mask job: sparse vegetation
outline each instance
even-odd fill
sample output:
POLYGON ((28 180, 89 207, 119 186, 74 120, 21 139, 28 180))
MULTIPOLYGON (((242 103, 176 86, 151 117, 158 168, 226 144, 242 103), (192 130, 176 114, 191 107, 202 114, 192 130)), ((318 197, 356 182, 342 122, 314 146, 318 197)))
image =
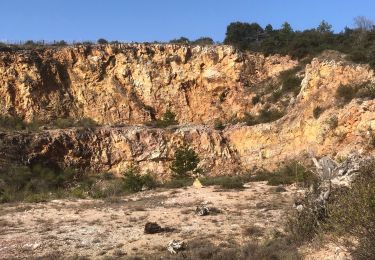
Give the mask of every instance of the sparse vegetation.
POLYGON ((338 117, 336 115, 332 115, 328 120, 327 118, 326 124, 328 125, 329 129, 333 130, 334 129, 338 127, 338 117))
POLYGON ((124 188, 126 191, 133 192, 138 192, 142 190, 143 188, 147 188, 149 189, 154 188, 158 185, 155 179, 151 174, 152 173, 147 173, 143 175, 140 174, 139 168, 132 166, 123 174, 123 182, 124 188))
POLYGON ((50 122, 43 122, 36 119, 30 122, 26 122, 21 118, 17 116, 10 116, 4 115, 0 117, 0 129, 3 129, 17 131, 23 130, 34 131, 38 130, 43 126, 54 128, 61 129, 72 127, 79 127, 92 128, 98 126, 98 125, 93 119, 89 118, 83 118, 76 120, 70 117, 64 118, 58 118, 50 122))
POLYGON ((361 166, 359 173, 350 187, 344 187, 333 190, 332 194, 329 198, 325 207, 319 207, 316 203, 316 189, 309 192, 303 200, 303 207, 301 211, 296 211, 290 216, 288 225, 289 229, 295 240, 301 242, 310 240, 320 234, 330 234, 342 239, 354 249, 353 256, 357 259, 372 259, 375 255, 375 206, 374 202, 375 192, 375 163, 372 161, 361 166), (358 239, 359 244, 353 245, 354 239, 358 239))
POLYGON ((215 120, 214 125, 214 129, 217 130, 221 130, 225 129, 225 127, 222 121, 220 120, 215 120))
POLYGON ((26 128, 26 125, 21 118, 17 117, 7 116, 0 116, 0 128, 7 129, 18 130, 22 130, 26 128))
POLYGON ((161 119, 147 123, 146 125, 162 128, 164 128, 178 124, 178 122, 176 119, 176 115, 172 111, 168 109, 163 115, 162 119, 161 119))
POLYGON ((354 87, 345 85, 340 85, 337 89, 336 93, 336 97, 340 100, 344 101, 345 102, 349 102, 354 98, 356 93, 356 89, 354 87))
POLYGON ((271 109, 266 107, 262 109, 261 109, 258 117, 257 122, 262 123, 266 123, 278 120, 279 119, 285 115, 280 111, 275 109, 271 109))
POLYGON ((281 72, 279 78, 282 84, 282 91, 287 92, 293 91, 295 94, 299 94, 298 93, 301 87, 301 83, 302 79, 301 78, 296 76, 296 73, 301 69, 298 65, 297 67, 286 71, 281 72))
POLYGON ((268 185, 276 186, 283 185, 289 185, 295 183, 302 185, 304 187, 308 187, 316 184, 318 180, 314 173, 306 168, 304 165, 295 161, 291 161, 282 166, 278 169, 273 172, 265 171, 261 171, 257 172, 255 176, 252 177, 251 181, 267 181, 268 185))
POLYGON ((0 202, 24 201, 29 202, 36 202, 45 201, 54 198, 68 197, 81 198, 106 198, 113 197, 140 191, 143 189, 151 189, 156 188, 159 184, 151 173, 141 174, 137 167, 131 167, 124 173, 123 178, 114 177, 111 173, 95 174, 68 169, 61 169, 54 167, 43 166, 39 163, 31 167, 21 166, 15 166, 5 169, 0 172, 0 202))
POLYGON ((261 99, 259 95, 254 95, 256 96, 252 97, 252 104, 255 105, 259 103, 261 99))
POLYGON ((268 240, 262 243, 257 243, 255 242, 246 244, 242 246, 235 243, 228 245, 224 242, 222 242, 221 246, 217 246, 207 239, 197 239, 188 241, 186 250, 181 254, 171 257, 170 255, 162 254, 156 256, 156 258, 169 259, 187 259, 191 260, 222 259, 237 259, 241 260, 254 259, 281 259, 296 260, 301 258, 298 252, 296 245, 287 237, 283 237, 281 238, 276 238, 268 240))
POLYGON ((324 109, 322 107, 318 106, 316 106, 313 110, 313 115, 315 119, 318 119, 320 116, 324 111, 324 109))
POLYGON ((203 185, 208 186, 217 186, 224 189, 244 189, 243 185, 250 179, 248 175, 240 175, 238 176, 221 176, 209 177, 201 178, 200 180, 203 185))
POLYGON ((21 166, 16 166, 5 169, 1 172, 0 179, 0 202, 7 202, 21 200, 25 200, 31 202, 36 202, 40 200, 45 200, 49 192, 53 190, 57 191, 69 187, 69 184, 74 183, 82 177, 76 172, 70 169, 61 170, 57 169, 54 170, 48 167, 38 164, 31 167, 21 166))
POLYGON ((358 259, 369 259, 375 257, 375 200, 375 163, 372 161, 361 167, 360 173, 353 183, 350 189, 349 188, 338 191, 330 202, 328 214, 328 227, 336 231, 338 235, 345 236, 353 236, 359 239, 359 244, 354 252, 358 259))
POLYGON ((366 82, 361 84, 355 85, 341 85, 337 88, 336 95, 337 100, 342 103, 345 104, 351 101, 352 99, 357 98, 363 98, 374 99, 375 97, 375 84, 371 82, 366 82))

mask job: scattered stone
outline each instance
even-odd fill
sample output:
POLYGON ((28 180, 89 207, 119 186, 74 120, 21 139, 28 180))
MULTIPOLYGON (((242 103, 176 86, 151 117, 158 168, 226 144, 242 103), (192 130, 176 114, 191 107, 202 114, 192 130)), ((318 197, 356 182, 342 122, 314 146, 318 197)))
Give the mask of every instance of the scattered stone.
POLYGON ((198 216, 206 216, 210 214, 210 208, 204 205, 200 205, 202 206, 198 206, 195 211, 198 216))
POLYGON ((215 215, 222 213, 218 208, 214 207, 208 207, 207 205, 212 203, 205 201, 200 205, 196 207, 195 211, 196 215, 200 216, 215 215))
POLYGON ((158 224, 155 222, 148 222, 145 224, 144 233, 147 234, 154 234, 164 232, 172 232, 176 230, 173 228, 167 227, 163 228, 158 224))
POLYGON ((182 241, 173 240, 168 243, 167 249, 170 253, 175 254, 179 251, 181 251, 185 249, 185 243, 182 241))
POLYGON ((114 251, 113 254, 115 256, 120 257, 126 255, 126 252, 123 251, 119 249, 118 249, 114 251))
POLYGON ((154 234, 158 233, 163 232, 163 228, 158 224, 155 222, 148 222, 145 224, 144 233, 147 234, 154 234))

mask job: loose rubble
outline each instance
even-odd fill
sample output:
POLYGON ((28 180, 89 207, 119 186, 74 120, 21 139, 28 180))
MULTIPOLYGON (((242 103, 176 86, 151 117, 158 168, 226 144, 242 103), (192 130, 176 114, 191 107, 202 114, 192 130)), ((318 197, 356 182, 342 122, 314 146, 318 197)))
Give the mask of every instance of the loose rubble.
POLYGON ((173 240, 168 243, 167 249, 170 253, 175 254, 179 251, 183 250, 185 247, 185 243, 182 241, 173 240))

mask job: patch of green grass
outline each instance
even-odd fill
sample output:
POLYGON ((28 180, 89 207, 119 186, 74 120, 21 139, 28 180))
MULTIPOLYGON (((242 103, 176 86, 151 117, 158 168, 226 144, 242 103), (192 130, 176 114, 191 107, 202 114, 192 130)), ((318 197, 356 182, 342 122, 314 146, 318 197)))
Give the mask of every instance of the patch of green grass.
POLYGON ((161 185, 161 187, 170 189, 175 188, 180 188, 187 187, 192 185, 194 181, 194 179, 190 178, 172 178, 172 179, 161 185))
POLYGON ((6 129, 17 130, 21 130, 26 129, 26 123, 23 122, 22 118, 16 116, 16 117, 9 116, 5 115, 1 116, 0 117, 0 128, 6 129))
POLYGON ((77 120, 73 118, 69 117, 65 117, 67 118, 58 118, 51 123, 52 127, 60 129, 68 128, 73 127, 79 127, 92 128, 98 126, 98 125, 93 119, 89 118, 82 118, 77 120))
POLYGON ((40 165, 35 165, 31 167, 21 166, 15 166, 4 169, 0 172, 0 203, 17 201, 34 202, 41 202, 56 198, 109 198, 128 194, 146 189, 152 189, 160 185, 151 173, 142 174, 132 168, 125 172, 124 178, 113 177, 110 173, 100 174, 93 174, 81 172, 70 169, 54 169, 40 165))
POLYGON ((251 181, 267 181, 267 184, 273 186, 285 185, 289 185, 295 183, 301 184, 305 187, 309 187, 310 185, 314 185, 318 180, 316 175, 301 164, 295 161, 291 161, 286 164, 273 172, 265 171, 259 171, 256 175, 252 177, 251 181))
POLYGON ((245 176, 215 176, 211 177, 207 177, 199 179, 204 186, 219 186, 220 188, 227 189, 241 189, 245 188, 242 186, 246 183, 246 179, 245 176))

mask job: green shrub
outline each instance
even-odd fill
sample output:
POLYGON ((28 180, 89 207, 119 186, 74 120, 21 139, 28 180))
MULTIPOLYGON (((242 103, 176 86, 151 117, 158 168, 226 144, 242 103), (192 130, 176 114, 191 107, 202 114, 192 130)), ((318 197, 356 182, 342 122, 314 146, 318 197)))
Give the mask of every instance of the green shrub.
POLYGON ((176 178, 177 177, 183 178, 189 176, 189 173, 191 173, 196 170, 199 162, 199 158, 196 152, 192 149, 186 146, 177 149, 175 153, 174 158, 172 162, 171 169, 174 173, 176 178))
POLYGON ((215 120, 214 125, 214 129, 217 130, 221 130, 225 129, 225 127, 222 121, 220 120, 215 120))
POLYGON ((59 129, 63 129, 67 128, 72 127, 74 126, 75 122, 73 118, 56 118, 58 119, 54 120, 52 124, 57 128, 59 129))
POLYGON ((356 89, 353 87, 351 86, 341 85, 337 88, 336 93, 336 97, 340 100, 345 102, 349 102, 354 98, 356 93, 356 89))
POLYGON ((81 118, 83 119, 79 119, 75 125, 81 127, 89 128, 93 128, 97 126, 98 126, 97 122, 94 120, 90 118, 81 118))
POLYGON ((375 84, 370 82, 368 82, 363 84, 358 87, 358 92, 357 90, 356 96, 362 98, 367 98, 374 99, 375 97, 375 84))
POLYGON ((258 95, 257 95, 253 97, 252 98, 252 104, 255 105, 259 103, 261 99, 262 98, 258 95))
POLYGON ((340 236, 344 237, 353 236, 358 239, 359 243, 355 250, 354 255, 359 259, 373 259, 375 256, 375 162, 373 161, 363 165, 360 169, 360 173, 353 182, 350 188, 339 190, 333 197, 330 202, 328 209, 328 214, 329 218, 328 223, 328 227, 336 232, 340 236))
POLYGON ((156 187, 157 183, 153 176, 149 173, 145 174, 146 175, 141 175, 138 167, 135 167, 131 166, 123 175, 123 186, 126 191, 133 192, 138 192, 145 188, 151 189, 156 187))
POLYGON ((189 186, 192 186, 194 179, 186 177, 184 178, 173 178, 162 185, 162 187, 167 188, 181 188, 189 186))
POLYGON ((124 183, 123 179, 115 178, 116 179, 107 180, 103 182, 104 181, 98 181, 87 187, 83 187, 83 190, 88 190, 88 195, 93 198, 95 199, 104 198, 109 198, 122 195, 126 192, 133 192, 126 189, 128 188, 127 186, 124 190, 124 183))
POLYGON ((258 122, 261 123, 266 123, 278 120, 279 119, 285 115, 280 111, 275 109, 263 108, 260 112, 259 116, 258 117, 258 122))
POLYGON ((220 188, 227 189, 244 189, 243 184, 245 184, 246 180, 243 176, 217 176, 215 177, 207 177, 200 179, 201 183, 205 186, 219 186, 220 188))
POLYGON ((338 127, 338 117, 335 115, 331 116, 328 120, 327 118, 326 124, 330 127, 329 128, 332 130, 338 127))
POLYGON ((318 106, 316 106, 313 110, 313 115, 315 119, 318 119, 319 118, 321 114, 324 110, 322 107, 318 106))
POLYGON ((67 118, 58 118, 51 123, 53 127, 60 129, 63 129, 73 127, 79 127, 92 128, 98 126, 98 125, 93 119, 89 118, 83 118, 76 120, 75 119, 70 117, 65 117, 67 118))
POLYGON ((0 128, 15 130, 22 130, 26 128, 26 125, 20 117, 15 116, 15 117, 3 115, 4 116, 0 116, 0 128))
POLYGON ((243 119, 243 120, 246 124, 247 126, 251 126, 257 124, 258 124, 258 122, 255 117, 251 114, 249 113, 245 113, 245 115, 243 119))
POLYGON ((199 45, 203 46, 208 45, 213 45, 214 43, 213 39, 209 37, 201 37, 191 42, 191 44, 195 45, 199 45))
POLYGON ((290 213, 287 219, 286 227, 292 238, 300 244, 304 242, 309 241, 322 231, 322 227, 318 223, 325 220, 324 216, 320 217, 316 209, 315 200, 309 197, 309 193, 303 201, 303 206, 302 210, 298 211, 296 210, 290 213))
POLYGON ((169 110, 167 110, 163 115, 163 119, 161 120, 165 123, 164 124, 168 125, 172 125, 177 124, 176 117, 176 115, 172 112, 169 110))
POLYGON ((185 44, 189 44, 190 42, 190 40, 188 38, 184 37, 179 37, 181 38, 170 40, 170 42, 168 43, 175 44, 180 44, 184 45, 185 44))
POLYGON ((337 189, 333 189, 324 207, 319 206, 316 199, 320 194, 319 190, 308 192, 306 196, 302 201, 303 209, 299 211, 294 211, 289 217, 287 226, 296 241, 302 242, 311 240, 317 235, 326 233, 342 239, 354 249, 352 253, 355 259, 373 259, 375 255, 375 162, 373 161, 361 166, 358 174, 352 183, 350 187, 342 187, 337 189), (353 244, 353 239, 357 239, 357 243, 353 244))
POLYGON ((60 170, 62 169, 54 169, 38 164, 31 167, 21 166, 14 166, 4 169, 0 173, 0 183, 5 184, 0 186, 0 201, 4 202, 22 200, 32 200, 32 198, 36 198, 40 195, 46 197, 50 192, 54 192, 60 189, 65 189, 75 184, 81 180, 82 176, 75 171, 70 169, 60 170))
POLYGON ((267 181, 268 185, 276 186, 283 185, 289 185, 295 183, 297 183, 305 187, 308 187, 312 185, 316 185, 318 179, 313 172, 309 170, 301 164, 295 161, 291 161, 282 166, 278 169, 273 172, 265 171, 259 171, 256 175, 251 178, 252 181, 267 181))
POLYGON ((162 119, 147 123, 147 125, 152 126, 163 128, 165 128, 169 126, 176 125, 178 124, 178 121, 176 119, 176 115, 172 112, 169 110, 167 110, 163 115, 162 119))
POLYGON ((282 84, 282 90, 285 91, 292 91, 296 93, 297 94, 300 89, 302 79, 296 76, 296 72, 301 68, 299 67, 296 68, 281 72, 279 78, 282 84))

